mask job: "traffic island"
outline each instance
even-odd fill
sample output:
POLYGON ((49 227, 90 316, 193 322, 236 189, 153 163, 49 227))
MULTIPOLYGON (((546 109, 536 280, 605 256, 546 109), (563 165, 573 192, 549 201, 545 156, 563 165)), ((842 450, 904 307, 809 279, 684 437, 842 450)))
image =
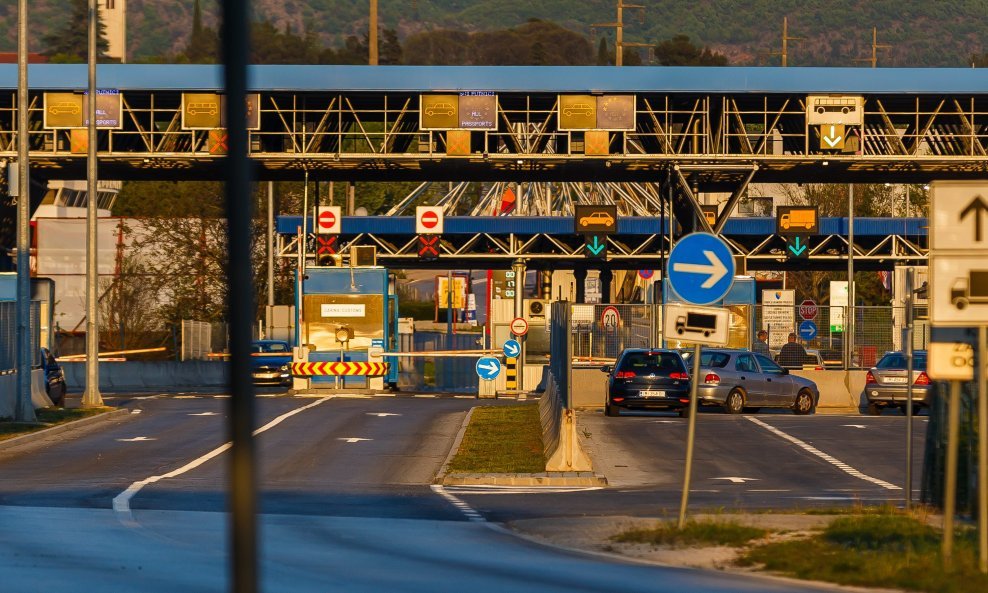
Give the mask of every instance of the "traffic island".
POLYGON ((448 485, 532 486, 605 486, 607 480, 590 472, 547 472, 538 403, 533 402, 513 405, 483 406, 471 409, 460 428, 448 458, 435 481, 439 484, 448 485))
POLYGON ((128 410, 118 409, 111 407, 98 407, 94 408, 52 408, 40 409, 36 411, 37 422, 30 423, 7 421, 0 421, 0 448, 11 448, 21 444, 25 441, 67 432, 109 419, 130 414, 128 410))
POLYGON ((945 567, 940 554, 942 519, 921 508, 908 512, 890 506, 829 509, 804 513, 696 514, 681 531, 674 519, 627 517, 568 517, 564 519, 535 519, 510 522, 507 526, 525 538, 556 547, 614 555, 665 565, 761 574, 848 586, 929 592, 978 593, 988 590, 988 576, 978 572, 976 531, 970 524, 957 528, 951 567, 945 567))

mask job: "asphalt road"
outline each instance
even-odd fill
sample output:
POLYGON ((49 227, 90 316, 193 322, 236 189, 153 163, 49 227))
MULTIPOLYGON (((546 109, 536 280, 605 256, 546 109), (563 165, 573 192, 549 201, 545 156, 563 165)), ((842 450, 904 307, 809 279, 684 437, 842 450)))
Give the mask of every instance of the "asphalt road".
MULTIPOLYGON (((436 488, 431 485, 468 410, 479 402, 460 398, 315 398, 260 397, 257 440, 263 589, 269 591, 452 591, 467 586, 477 591, 806 591, 819 589, 752 578, 646 566, 541 547, 503 532, 496 522, 533 517, 618 514, 661 515, 677 509, 686 421, 657 413, 608 419, 595 412, 580 414, 581 427, 602 471, 615 485, 603 490, 564 492, 436 488)), ((191 396, 162 395, 107 399, 132 413, 89 429, 0 449, 0 566, 6 591, 222 591, 227 589, 226 440, 226 397, 213 395, 191 396)), ((901 463, 895 459, 905 421, 900 417, 796 417, 776 413, 739 418, 707 413, 699 417, 693 498, 697 507, 797 506, 830 501, 894 499, 902 495, 875 482, 901 483, 901 463), (872 480, 864 479, 806 449, 807 445, 872 480)), ((917 419, 917 454, 921 451, 923 419, 917 419)))

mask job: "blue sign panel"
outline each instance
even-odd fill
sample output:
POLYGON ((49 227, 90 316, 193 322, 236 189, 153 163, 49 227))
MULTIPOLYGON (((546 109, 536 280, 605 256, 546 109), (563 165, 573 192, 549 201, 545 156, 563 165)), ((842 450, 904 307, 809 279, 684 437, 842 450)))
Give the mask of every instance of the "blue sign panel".
POLYGON ((501 370, 501 364, 497 358, 491 357, 481 357, 476 364, 476 372, 481 379, 488 380, 493 380, 498 376, 501 370))
POLYGON ((503 348, 504 355, 508 358, 515 358, 519 356, 521 348, 520 344, 517 340, 509 339, 504 343, 503 348))
POLYGON ((818 329, 815 323, 810 320, 804 320, 800 325, 798 331, 799 337, 805 341, 814 339, 817 335, 818 329))
POLYGON ((668 274, 670 283, 674 291, 687 303, 702 305, 712 304, 723 299, 733 285, 735 270, 734 259, 728 246, 718 236, 707 233, 692 233, 679 240, 674 246, 669 256, 668 265, 668 274))

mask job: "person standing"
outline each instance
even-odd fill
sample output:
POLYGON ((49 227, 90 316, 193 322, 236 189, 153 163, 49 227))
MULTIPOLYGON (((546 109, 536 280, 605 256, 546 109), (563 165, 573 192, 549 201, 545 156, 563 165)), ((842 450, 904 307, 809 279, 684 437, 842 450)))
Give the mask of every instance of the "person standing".
POLYGON ((768 332, 764 330, 759 330, 757 333, 757 340, 753 344, 751 350, 756 353, 760 353, 766 355, 770 355, 770 350, 768 344, 767 345, 768 332))

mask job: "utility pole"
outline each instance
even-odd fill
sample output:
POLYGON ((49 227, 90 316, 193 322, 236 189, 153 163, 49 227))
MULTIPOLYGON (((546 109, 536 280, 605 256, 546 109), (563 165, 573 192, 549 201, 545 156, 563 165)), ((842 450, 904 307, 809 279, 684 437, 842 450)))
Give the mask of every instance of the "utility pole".
POLYGON ((378 0, 370 0, 369 29, 368 35, 369 47, 369 60, 368 64, 374 66, 378 65, 378 0))
MULTIPOLYGON (((17 230, 16 234, 17 254, 16 300, 15 311, 17 331, 17 367, 15 421, 23 422, 35 422, 36 418, 31 395, 31 365, 34 351, 31 346, 30 319, 30 277, 29 238, 30 212, 28 94, 28 45, 27 0, 18 0, 18 82, 17 133, 18 159, 16 172, 17 184, 17 230)), ((12 186, 10 176, 8 176, 8 189, 12 186)))
POLYGON ((639 5, 625 4, 623 0, 617 0, 617 18, 616 22, 608 23, 596 23, 591 25, 592 28, 614 28, 616 32, 615 66, 623 66, 623 47, 651 47, 651 45, 644 43, 623 42, 623 30, 624 26, 623 17, 623 13, 624 9, 637 9, 641 10, 641 20, 644 21, 644 12, 645 6, 639 5))
POLYGON ((871 48, 872 50, 870 58, 858 58, 853 61, 858 62, 865 62, 870 63, 871 68, 877 68, 877 53, 879 49, 889 49, 893 46, 886 44, 877 44, 877 27, 873 27, 873 32, 871 48))
POLYGON ((82 407, 98 407, 103 405, 99 384, 98 269, 97 209, 98 205, 97 174, 97 156, 96 113, 97 93, 96 76, 98 21, 98 11, 97 0, 89 0, 88 63, 87 146, 87 201, 86 248, 86 384, 81 403, 82 407))
POLYGON ((783 18, 782 47, 781 52, 770 52, 769 56, 781 55, 781 67, 788 67, 788 41, 800 41, 804 39, 799 37, 790 37, 788 34, 788 18, 787 16, 783 18))

